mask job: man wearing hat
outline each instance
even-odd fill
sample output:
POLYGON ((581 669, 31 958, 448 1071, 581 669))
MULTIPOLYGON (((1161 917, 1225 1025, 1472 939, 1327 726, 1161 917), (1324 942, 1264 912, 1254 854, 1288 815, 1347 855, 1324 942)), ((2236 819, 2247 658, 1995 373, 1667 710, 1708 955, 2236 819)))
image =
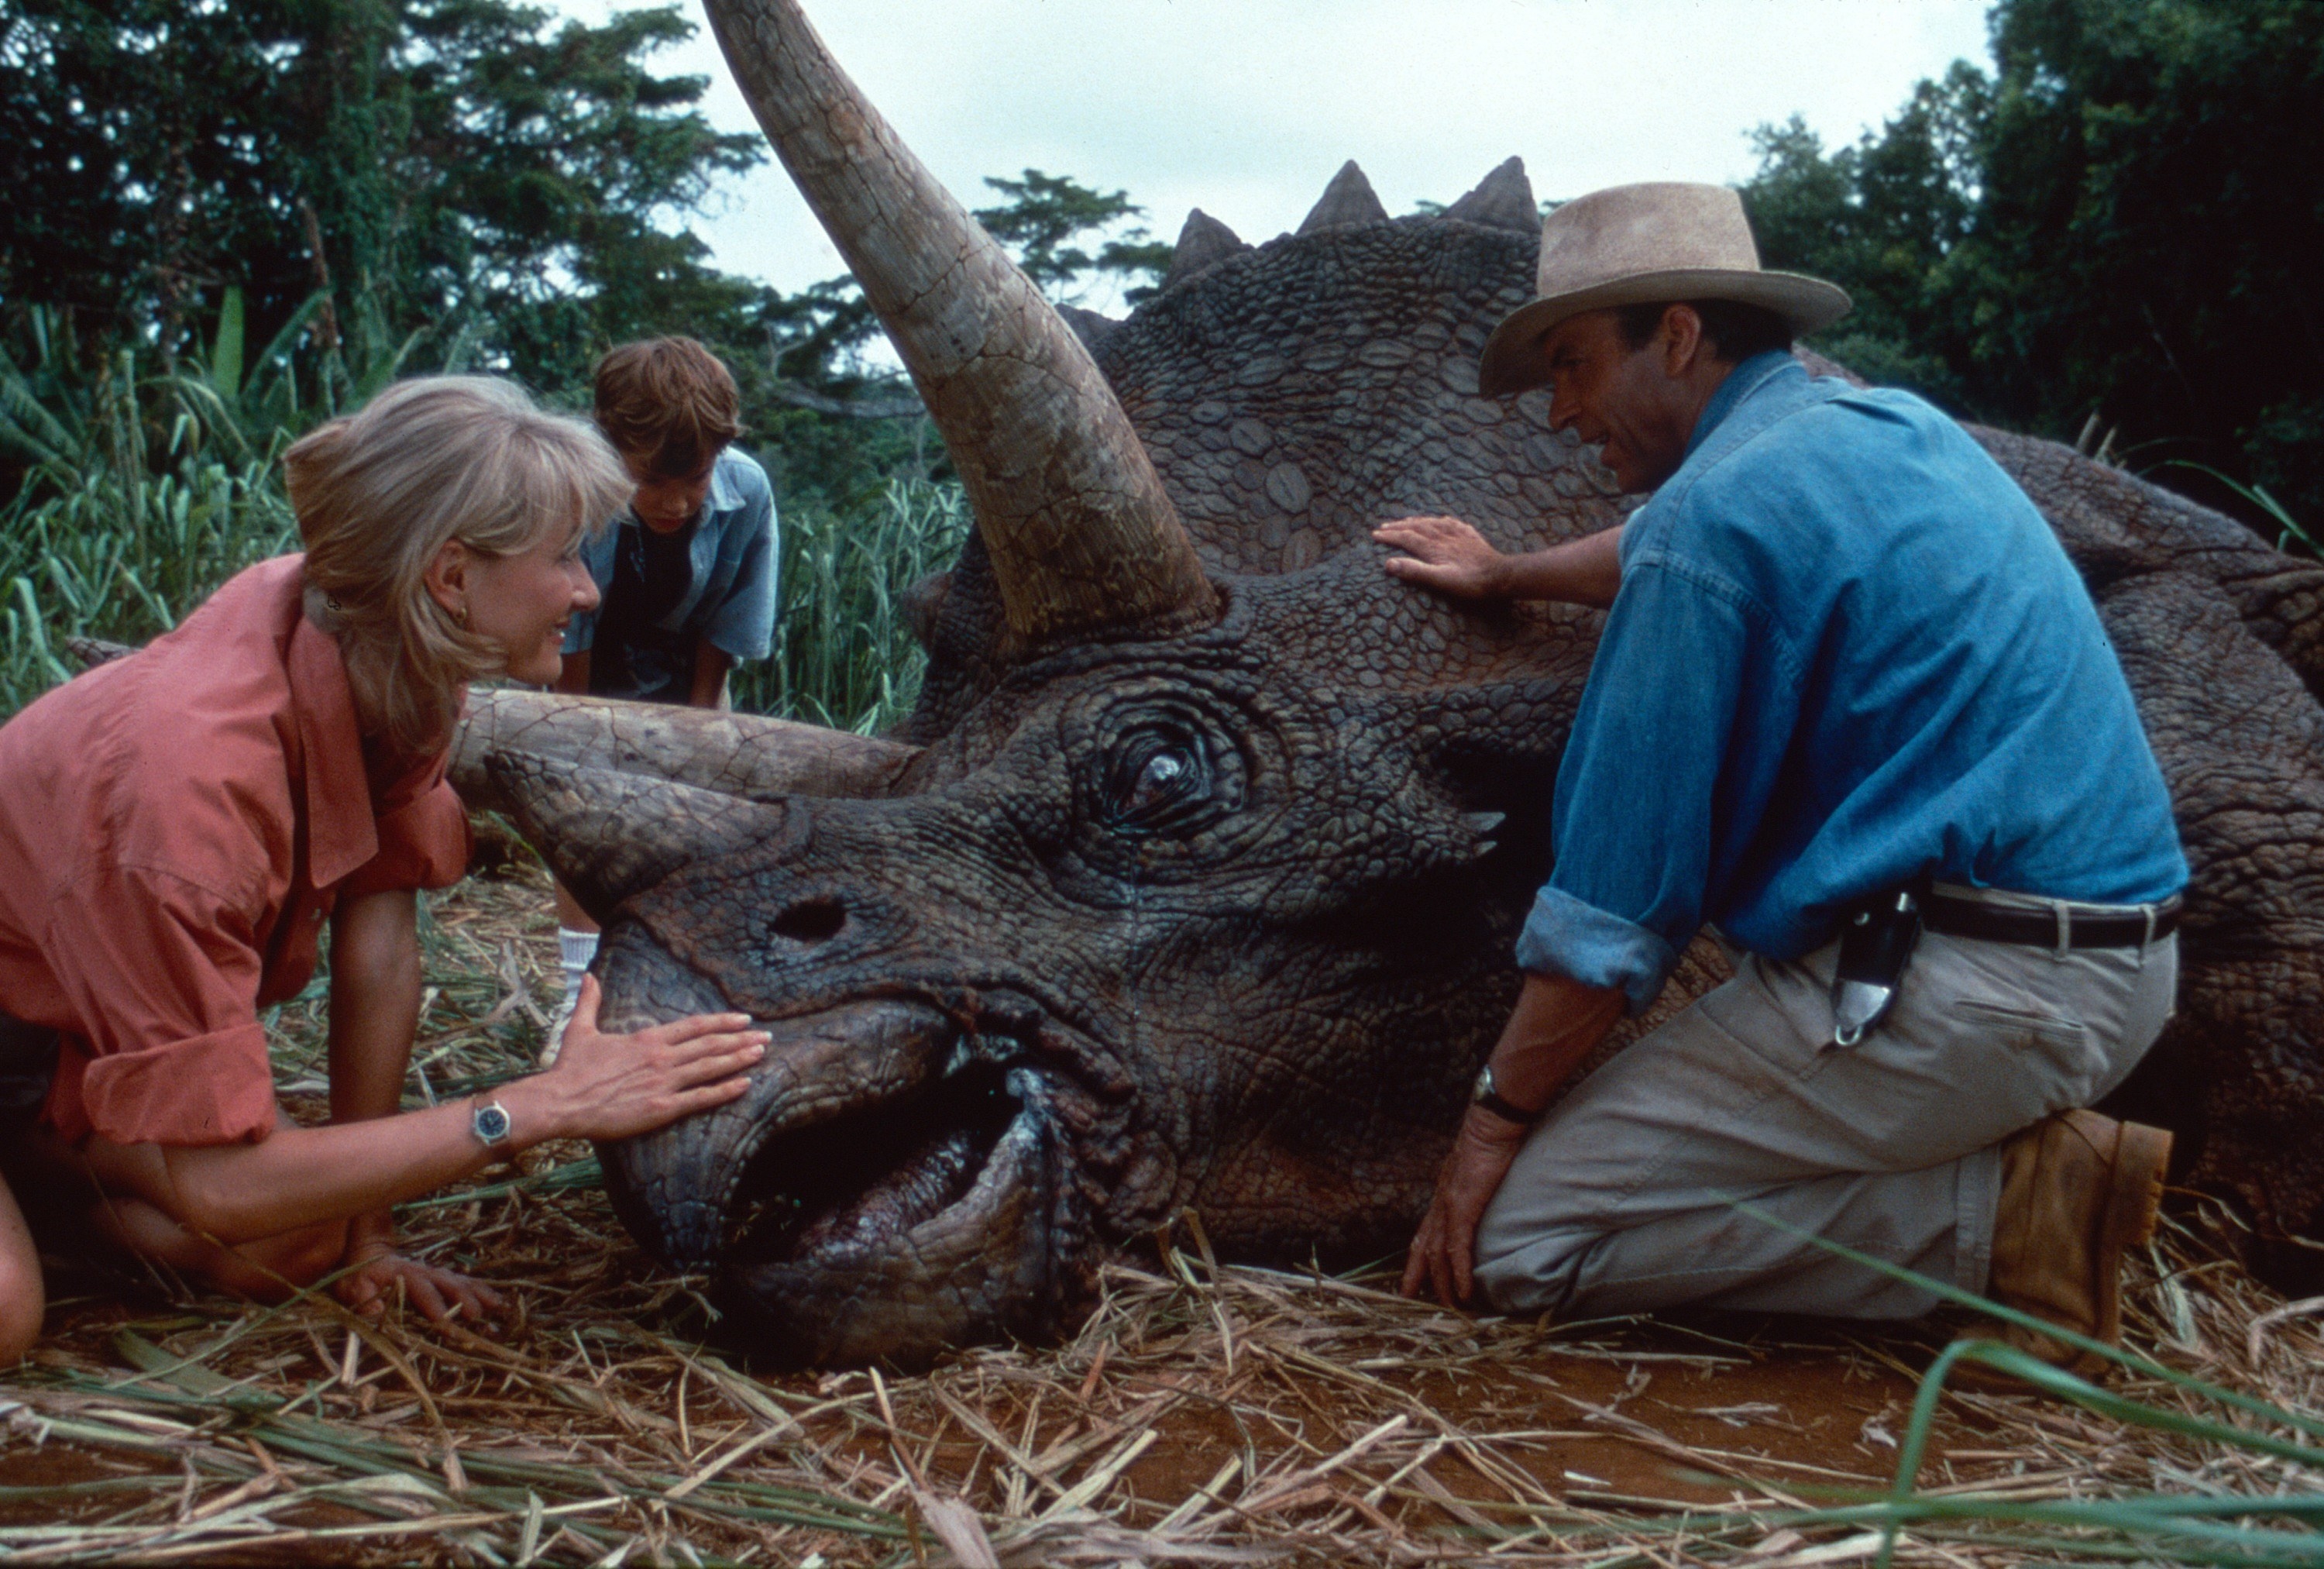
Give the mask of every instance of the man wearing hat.
MULTIPOLYGON (((1817 1245, 1830 1241, 2104 1341, 2117 1334, 2119 1260, 2152 1230, 2171 1136, 2083 1110, 2123 1081, 2172 1007, 2181 859, 2167 793, 2086 589, 2032 503, 1956 423, 1913 395, 1811 376, 1789 348, 1849 309, 1832 284, 1762 269, 1737 194, 1719 187, 1655 183, 1600 191, 1561 207, 1544 224, 1537 294, 1491 335, 1479 373, 1487 396, 1551 385, 1550 421, 1597 445, 1625 491, 1654 493, 1623 526, 1528 556, 1502 556, 1458 519, 1405 519, 1380 528, 1393 575, 1457 596, 1557 599, 1610 606, 1549 807, 1555 862, 1517 946, 1526 978, 1413 1244, 1404 1288, 1582 1317, 1692 1304, 1871 1318, 1918 1316, 1934 1294, 1817 1245), (1710 926, 1735 962, 1735 975, 1606 1062, 1544 1115, 1560 1087, 1623 1014, 1648 1009, 1688 943, 1710 926)), ((2045 1335, 2011 1330, 2022 1348, 2061 1362, 2079 1353, 2045 1335)))

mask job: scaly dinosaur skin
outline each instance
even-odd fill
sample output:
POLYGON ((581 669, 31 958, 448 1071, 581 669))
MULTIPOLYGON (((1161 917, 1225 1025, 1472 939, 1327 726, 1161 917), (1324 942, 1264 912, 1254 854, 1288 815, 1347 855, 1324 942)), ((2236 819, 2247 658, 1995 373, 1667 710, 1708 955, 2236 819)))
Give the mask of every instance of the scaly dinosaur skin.
MULTIPOLYGON (((1428 511, 1465 516, 1503 549, 1527 549, 1620 521, 1609 475, 1548 423, 1540 393, 1501 403, 1476 396, 1475 353, 1499 318, 1528 298, 1537 240, 1521 173, 1506 165, 1449 217, 1387 221, 1351 168, 1306 230, 1251 251, 1206 218, 1193 223, 1169 287, 1122 323, 1080 321, 1224 608, 1198 630, 1097 629, 1033 642, 1011 631, 983 540, 927 596, 928 681, 902 737, 924 750, 862 797, 751 801, 499 752, 490 765, 531 834, 604 917, 608 1028, 731 1006, 768 1023, 778 1038, 743 1101, 604 1154, 614 1200, 633 1232, 671 1264, 715 1269, 752 1343, 771 1355, 918 1361, 973 1339, 1053 1334, 1086 1307, 1097 1264, 1192 1206, 1223 1255, 1338 1263, 1391 1253, 1409 1237, 1475 1073, 1516 993, 1511 942, 1545 871, 1551 785, 1600 621, 1595 612, 1459 605, 1387 578, 1368 531, 1376 520, 1428 511)), ((2181 1016, 2156 1053, 2163 1119, 2195 1135, 2191 1178, 2239 1196, 2274 1237, 2310 1225, 2324 1195, 2316 1023, 2324 981, 2320 571, 2270 551, 2237 525, 2052 444, 1978 432, 2052 519, 2099 600, 2175 797, 2192 867, 2181 1016)), ((1657 1011, 1666 1014, 1724 973, 1700 943, 1657 1011)))

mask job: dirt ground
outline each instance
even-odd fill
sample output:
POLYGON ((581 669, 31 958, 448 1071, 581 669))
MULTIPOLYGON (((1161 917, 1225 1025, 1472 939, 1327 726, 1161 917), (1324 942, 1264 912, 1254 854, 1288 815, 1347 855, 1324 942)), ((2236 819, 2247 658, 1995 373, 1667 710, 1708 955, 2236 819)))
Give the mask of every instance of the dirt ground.
MULTIPOLYGON (((1889 1487, 1921 1371, 1954 1323, 1879 1329, 1738 1317, 1545 1325, 1470 1317, 1388 1296, 1385 1275, 1354 1279, 1213 1266, 1186 1229, 1107 1273, 1102 1306, 1069 1345, 973 1349, 929 1372, 753 1373, 719 1335, 700 1282, 657 1271, 613 1222, 585 1149, 549 1148, 403 1216, 410 1248, 505 1289, 514 1316, 489 1335, 432 1330, 410 1315, 358 1322, 324 1295, 266 1308, 57 1258, 48 1334, 24 1366, 0 1376, 0 1555, 9 1561, 877 1564, 1268 1562, 1747 1563, 1757 1569, 1868 1560, 1878 1537, 1821 1512, 1889 1487)), ((429 1001, 415 1060, 415 1093, 448 1098, 527 1061, 554 990, 553 926, 538 872, 521 863, 436 900, 425 931, 429 1001)), ((1917 1481, 1921 1492, 2038 1503, 2151 1487, 2163 1473, 2244 1486, 2237 1455, 2030 1395, 1962 1391, 1944 1398, 1917 1481)), ((2168 1363, 2314 1412, 2324 1409, 2312 1303, 2286 1309, 2182 1227, 2137 1265, 2133 1343, 2168 1363)), ((320 1114, 320 997, 307 997, 276 1019, 278 1078, 295 1112, 320 1114)), ((2043 1556, 1962 1530, 1906 1537, 1899 1562, 1998 1564, 2043 1556)), ((2165 1387, 2133 1379, 2126 1391, 2165 1400, 2165 1387)))

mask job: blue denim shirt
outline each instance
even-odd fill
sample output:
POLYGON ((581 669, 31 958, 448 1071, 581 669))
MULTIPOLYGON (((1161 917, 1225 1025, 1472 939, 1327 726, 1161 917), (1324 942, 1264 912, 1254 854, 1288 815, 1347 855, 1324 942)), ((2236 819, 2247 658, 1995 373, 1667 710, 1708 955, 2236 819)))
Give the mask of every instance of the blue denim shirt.
POLYGON ((1522 967, 1625 992, 1634 1013, 1652 1003, 1684 946, 1708 922, 1739 947, 1794 959, 1830 940, 1847 903, 1918 876, 2075 900, 2133 904, 2167 898, 2187 881, 2169 798, 2121 670, 2082 582, 2030 499, 1955 422, 1913 395, 1812 377, 1791 355, 1767 353, 1738 365, 1705 407, 1680 469, 1625 526, 1621 579, 1560 768, 1552 814, 1555 863, 1517 946, 1522 967))
MULTIPOLYGON (((730 447, 720 455, 689 545, 690 582, 669 613, 653 624, 677 648, 698 635, 739 661, 769 657, 778 601, 778 544, 776 515, 771 486, 762 468, 748 455, 730 447)), ((584 540, 583 558, 601 592, 613 582, 621 530, 643 527, 632 511, 625 511, 613 525, 584 540)), ((601 610, 575 615, 567 625, 562 651, 568 655, 593 648, 601 610)), ((689 652, 678 677, 681 689, 693 672, 689 652)))

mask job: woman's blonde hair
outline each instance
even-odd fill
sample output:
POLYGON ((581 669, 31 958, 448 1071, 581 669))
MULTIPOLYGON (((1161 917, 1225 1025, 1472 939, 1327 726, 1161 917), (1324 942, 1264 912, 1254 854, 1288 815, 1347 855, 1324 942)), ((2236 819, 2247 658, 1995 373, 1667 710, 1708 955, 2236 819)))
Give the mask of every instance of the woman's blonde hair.
POLYGON ((447 542, 456 540, 483 556, 507 556, 530 549, 553 531, 576 522, 594 533, 624 505, 634 487, 614 452, 590 423, 544 411, 512 383, 484 377, 436 376, 395 383, 354 415, 331 421, 289 448, 284 458, 288 494, 305 543, 305 614, 339 641, 363 725, 410 756, 423 755, 447 743, 468 681, 503 670, 507 651, 466 630, 426 591, 424 573, 447 542))

